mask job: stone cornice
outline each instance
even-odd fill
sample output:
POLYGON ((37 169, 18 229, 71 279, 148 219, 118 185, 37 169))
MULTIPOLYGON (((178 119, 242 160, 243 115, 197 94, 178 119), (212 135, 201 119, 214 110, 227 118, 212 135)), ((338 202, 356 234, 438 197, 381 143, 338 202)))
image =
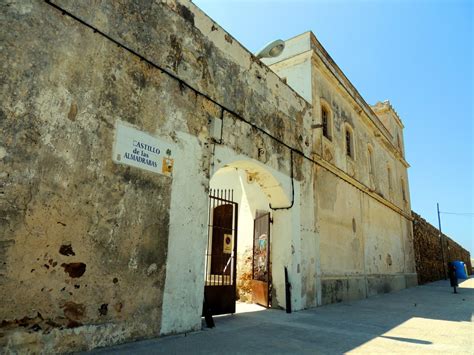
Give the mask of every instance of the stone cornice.
MULTIPOLYGON (((408 169, 410 166, 401 153, 393 144, 391 140, 393 137, 385 126, 376 115, 370 106, 361 98, 362 102, 357 100, 330 67, 330 63, 322 58, 313 48, 304 52, 302 52, 278 62, 269 65, 270 68, 282 68, 295 63, 293 62, 302 62, 310 58, 312 60, 319 61, 325 65, 327 72, 329 72, 334 80, 341 85, 339 85, 348 96, 359 108, 359 114, 369 125, 373 127, 376 132, 374 135, 376 138, 380 139, 382 144, 408 169), (292 62, 291 64, 286 64, 290 58, 292 62), (368 108, 369 113, 366 112, 368 108), (362 114, 363 111, 365 115, 362 114)), ((336 68, 343 74, 339 68, 336 68)), ((391 107, 392 112, 395 111, 391 107)))
POLYGON ((383 139, 384 144, 403 165, 408 168, 409 165, 397 148, 391 141, 392 136, 372 109, 370 105, 366 102, 357 90, 345 75, 322 45, 317 39, 313 32, 309 32, 314 53, 325 65, 329 72, 331 72, 334 77, 342 86, 348 94, 360 108, 379 131, 383 139))
POLYGON ((313 60, 321 62, 325 65, 327 72, 329 72, 334 80, 339 83, 343 90, 359 109, 359 114, 362 119, 375 130, 374 136, 380 140, 382 145, 386 147, 390 153, 400 161, 403 166, 409 168, 410 166, 396 146, 390 141, 393 137, 382 122, 380 120, 365 101, 362 102, 367 107, 364 107, 360 101, 355 98, 344 84, 332 70, 328 63, 315 51, 311 50, 313 60), (366 111, 368 107, 369 113, 366 111), (365 112, 365 115, 361 114, 365 112))
POLYGON ((364 193, 368 195, 382 204, 411 221, 413 220, 411 213, 402 209, 392 202, 381 196, 373 191, 368 187, 361 182, 354 178, 350 176, 345 172, 332 164, 323 159, 317 154, 313 154, 314 162, 332 173, 348 183, 352 185, 364 193))

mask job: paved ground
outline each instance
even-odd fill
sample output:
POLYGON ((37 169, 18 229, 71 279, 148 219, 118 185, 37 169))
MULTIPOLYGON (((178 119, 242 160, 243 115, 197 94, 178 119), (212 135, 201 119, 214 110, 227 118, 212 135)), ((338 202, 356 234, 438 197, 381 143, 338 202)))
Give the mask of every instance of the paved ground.
MULTIPOLYGON (((99 354, 156 354, 160 353, 173 354, 222 354, 294 354, 381 353, 411 353, 474 354, 473 340, 474 336, 473 320, 474 302, 474 278, 461 283, 459 294, 453 294, 446 281, 437 282, 363 300, 326 306, 287 315, 284 311, 268 310, 242 313, 231 316, 215 317, 216 328, 208 329, 185 336, 176 336, 138 342, 94 351, 99 354)), ((253 311, 249 306, 246 311, 253 311)))

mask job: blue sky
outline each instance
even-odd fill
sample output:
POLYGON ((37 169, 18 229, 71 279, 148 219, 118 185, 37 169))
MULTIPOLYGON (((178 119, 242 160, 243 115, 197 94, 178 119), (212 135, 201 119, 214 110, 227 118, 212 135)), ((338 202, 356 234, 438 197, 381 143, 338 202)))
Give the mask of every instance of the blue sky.
POLYGON ((473 104, 474 96, 473 74, 474 20, 474 1, 398 0, 380 1, 295 1, 193 0, 196 4, 253 53, 270 41, 278 38, 287 39, 311 29, 326 49, 369 104, 389 99, 404 123, 406 157, 411 166, 409 174, 412 208, 437 227, 436 202, 440 203, 441 211, 471 213, 470 215, 442 214, 442 230, 474 254, 473 236, 474 228, 473 184, 474 176, 473 160, 474 148, 473 104))

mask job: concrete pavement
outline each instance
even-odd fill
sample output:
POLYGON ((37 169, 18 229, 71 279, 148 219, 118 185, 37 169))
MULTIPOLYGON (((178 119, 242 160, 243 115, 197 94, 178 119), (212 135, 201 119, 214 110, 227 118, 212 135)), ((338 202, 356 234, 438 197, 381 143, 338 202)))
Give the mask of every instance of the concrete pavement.
POLYGON ((446 280, 357 301, 335 304, 289 314, 279 310, 269 310, 257 311, 258 307, 242 305, 249 312, 226 316, 215 317, 216 327, 185 335, 166 337, 126 344, 109 348, 94 350, 95 354, 222 354, 326 354, 349 353, 411 353, 474 354, 473 340, 474 336, 473 320, 474 302, 474 278, 460 283, 459 294, 453 294, 446 280))

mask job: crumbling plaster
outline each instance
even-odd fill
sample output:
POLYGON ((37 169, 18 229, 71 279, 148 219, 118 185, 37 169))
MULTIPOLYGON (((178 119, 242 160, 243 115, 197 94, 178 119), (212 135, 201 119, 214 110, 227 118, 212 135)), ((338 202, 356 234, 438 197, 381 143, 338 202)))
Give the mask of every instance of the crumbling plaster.
MULTIPOLYGON (((276 306, 285 307, 283 266, 289 267, 293 310, 399 288, 412 271, 409 206, 401 206, 395 195, 390 201, 365 186, 363 154, 351 173, 343 161, 341 149, 334 148, 334 163, 326 161, 316 148, 318 135, 310 126, 318 121, 316 101, 309 105, 307 91, 300 96, 192 3, 181 1, 156 1, 114 2, 55 0, 53 5, 38 1, 11 1, 3 14, 8 31, 2 31, 4 65, 1 78, 6 84, 2 93, 0 161, 3 194, 0 198, 1 245, 0 292, 8 301, 0 305, 2 344, 6 349, 50 352, 88 349, 134 339, 197 330, 201 326, 209 180, 222 167, 235 165, 275 179, 278 188, 268 183, 263 189, 274 207, 292 207, 272 212, 275 253, 272 258, 276 306), (118 120, 172 144, 175 163, 171 177, 112 163, 112 149, 118 120), (374 242, 383 250, 383 261, 373 249, 374 242), (222 126, 222 136, 211 129, 218 121, 222 126), (386 224, 370 225, 383 218, 386 224)), ((359 129, 358 112, 326 77, 311 74, 304 84, 314 98, 316 84, 327 93, 327 101, 338 105, 335 111, 359 129)), ((394 152, 382 141, 380 152, 394 152)))
MULTIPOLYGON (((6 83, 2 111, 2 192, 2 258, 0 289, 5 297, 0 309, 2 324, 2 346, 9 350, 54 351, 88 349, 133 339, 199 329, 202 302, 204 249, 206 237, 207 201, 212 152, 215 144, 209 135, 211 120, 220 119, 222 112, 216 102, 227 108, 224 114, 223 142, 234 152, 259 162, 258 147, 267 151, 263 162, 285 175, 287 188, 290 174, 289 150, 278 141, 309 153, 311 137, 308 129, 310 106, 268 69, 222 33, 225 42, 213 42, 194 25, 217 26, 192 4, 173 2, 109 3, 60 1, 55 2, 65 13, 44 2, 10 2, 4 14, 8 32, 2 32, 4 67, 1 79, 6 83), (111 156, 117 119, 173 144, 175 164, 172 178, 112 163, 111 156), (185 84, 155 67, 152 62, 184 80, 185 84), (238 61, 220 47, 231 45, 238 61), (95 27, 96 31, 71 17, 68 13, 95 27)), ((301 261, 289 253, 301 250, 297 241, 285 248, 291 272, 295 271, 295 309, 300 308, 297 276, 301 261)), ((301 180, 306 172, 295 157, 295 178, 301 180)), ((299 222, 289 226, 288 235, 299 236, 299 222)), ((285 217, 289 212, 282 210, 279 229, 286 231, 285 217)))
POLYGON ((316 277, 321 283, 320 302, 327 303, 363 297, 416 284, 413 250, 413 235, 411 223, 407 170, 408 165, 403 157, 403 140, 399 151, 395 133, 402 135, 403 124, 389 104, 378 105, 372 111, 325 51, 311 32, 307 32, 286 41, 286 48, 280 57, 265 60, 272 70, 286 79, 290 86, 295 82, 294 89, 305 97, 310 90, 311 96, 313 124, 322 123, 321 108, 324 104, 329 113, 331 133, 330 139, 323 136, 322 129, 315 129, 313 136, 313 157, 323 168, 315 167, 315 202, 320 261, 316 277), (353 158, 346 155, 345 129, 350 129, 354 145, 353 158), (369 175, 369 144, 373 155, 373 172, 369 175), (405 201, 402 192, 402 179, 405 186, 405 201), (311 78, 300 81, 300 77, 311 78))

